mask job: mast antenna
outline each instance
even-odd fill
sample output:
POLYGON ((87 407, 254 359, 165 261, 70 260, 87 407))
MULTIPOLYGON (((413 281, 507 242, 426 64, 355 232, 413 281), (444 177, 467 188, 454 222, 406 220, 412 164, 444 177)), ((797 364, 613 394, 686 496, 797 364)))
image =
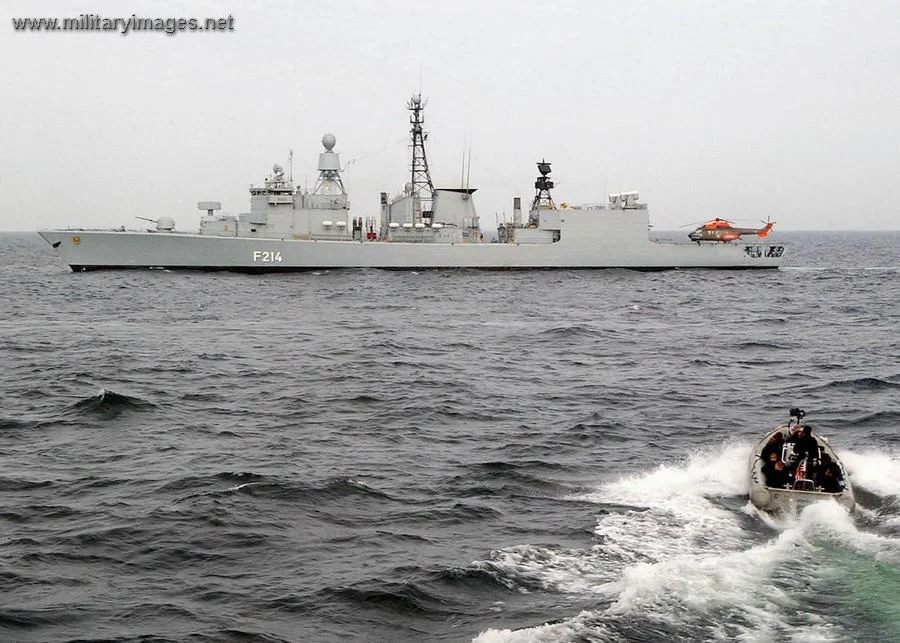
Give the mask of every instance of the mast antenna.
POLYGON ((465 179, 465 149, 464 147, 462 155, 461 167, 460 186, 463 187, 465 179))

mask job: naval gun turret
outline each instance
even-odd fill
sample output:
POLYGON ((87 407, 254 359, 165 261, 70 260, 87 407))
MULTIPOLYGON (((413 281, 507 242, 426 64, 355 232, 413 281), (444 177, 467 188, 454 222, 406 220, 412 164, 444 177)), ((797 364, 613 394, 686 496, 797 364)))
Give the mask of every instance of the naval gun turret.
POLYGON ((157 219, 137 216, 137 219, 153 223, 155 224, 155 230, 151 230, 149 231, 164 232, 173 232, 175 228, 175 222, 173 218, 168 216, 162 216, 157 219))

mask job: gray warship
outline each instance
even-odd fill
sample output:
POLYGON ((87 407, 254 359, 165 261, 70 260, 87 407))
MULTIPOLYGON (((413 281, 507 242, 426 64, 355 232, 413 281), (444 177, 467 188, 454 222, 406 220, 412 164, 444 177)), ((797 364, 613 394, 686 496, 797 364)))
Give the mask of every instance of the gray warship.
POLYGON ((474 203, 475 187, 436 188, 432 182, 425 147, 424 102, 418 93, 408 101, 412 155, 409 179, 398 196, 381 193, 376 216, 352 216, 334 135, 323 135, 316 182, 312 190, 297 188, 281 166, 275 165, 263 185, 250 187, 250 212, 236 216, 220 214, 221 204, 213 200, 197 203, 204 213, 197 233, 179 231, 172 216, 160 216, 151 228, 140 230, 98 230, 78 229, 38 231, 73 271, 156 268, 236 271, 252 273, 349 268, 409 269, 586 269, 619 268, 643 270, 690 268, 746 269, 779 267, 784 255, 784 245, 756 243, 714 242, 664 243, 650 239, 649 211, 636 192, 609 194, 607 203, 573 206, 554 203, 550 162, 539 161, 534 195, 527 217, 523 217, 520 197, 514 197, 512 220, 499 223, 496 238, 485 239, 474 203))

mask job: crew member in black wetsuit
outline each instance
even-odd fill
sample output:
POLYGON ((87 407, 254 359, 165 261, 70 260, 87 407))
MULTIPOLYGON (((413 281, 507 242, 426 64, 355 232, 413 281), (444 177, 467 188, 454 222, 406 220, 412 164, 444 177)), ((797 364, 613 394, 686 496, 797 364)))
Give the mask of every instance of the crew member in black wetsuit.
POLYGON ((807 425, 803 425, 799 433, 791 436, 786 442, 793 445, 793 450, 796 457, 791 466, 791 473, 795 473, 801 463, 806 463, 806 477, 811 478, 815 472, 813 470, 815 463, 819 455, 819 448, 817 440, 811 434, 811 426, 807 425))
POLYGON ((765 479, 765 483, 767 487, 782 488, 788 486, 791 481, 791 477, 787 467, 778 454, 773 451, 769 453, 769 459, 763 464, 762 471, 765 479))
POLYGON ((828 453, 823 453, 821 457, 821 466, 819 471, 816 476, 816 483, 824 492, 833 493, 840 493, 845 487, 842 473, 838 464, 832 460, 828 453))
POLYGON ((770 462, 770 453, 776 453, 780 461, 782 454, 782 448, 785 441, 784 435, 779 431, 771 436, 761 453, 761 458, 766 462, 770 462))

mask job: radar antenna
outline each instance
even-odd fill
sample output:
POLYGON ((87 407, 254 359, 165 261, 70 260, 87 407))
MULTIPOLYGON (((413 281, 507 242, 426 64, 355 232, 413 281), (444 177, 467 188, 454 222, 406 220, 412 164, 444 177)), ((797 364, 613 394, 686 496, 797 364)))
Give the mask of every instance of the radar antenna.
POLYGON ((549 175, 551 171, 551 163, 543 159, 536 164, 540 175, 536 180, 535 185, 536 192, 531 207, 530 224, 536 224, 535 218, 538 216, 538 211, 544 209, 555 209, 550 191, 554 186, 554 182, 550 179, 549 175))
POLYGON ((424 217, 431 217, 435 190, 431 178, 425 148, 425 144, 428 134, 424 129, 424 111, 425 103, 421 97, 421 93, 413 95, 409 101, 407 106, 410 113, 412 158, 411 165, 411 174, 412 194, 419 197, 420 208, 415 213, 417 219, 424 217))
POLYGON ((319 175, 312 194, 326 194, 330 195, 346 193, 340 174, 341 168, 339 154, 332 151, 336 144, 336 139, 334 135, 326 132, 321 141, 325 151, 320 154, 318 167, 319 175))

